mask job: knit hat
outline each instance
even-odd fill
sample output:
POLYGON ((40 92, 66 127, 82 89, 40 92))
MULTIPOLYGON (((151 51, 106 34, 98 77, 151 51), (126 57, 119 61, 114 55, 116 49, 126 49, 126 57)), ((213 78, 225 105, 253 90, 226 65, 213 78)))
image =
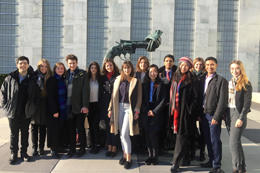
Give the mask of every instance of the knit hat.
POLYGON ((186 62, 190 69, 191 68, 193 67, 193 63, 191 58, 187 57, 182 57, 179 59, 179 63, 185 62, 185 64, 186 62))

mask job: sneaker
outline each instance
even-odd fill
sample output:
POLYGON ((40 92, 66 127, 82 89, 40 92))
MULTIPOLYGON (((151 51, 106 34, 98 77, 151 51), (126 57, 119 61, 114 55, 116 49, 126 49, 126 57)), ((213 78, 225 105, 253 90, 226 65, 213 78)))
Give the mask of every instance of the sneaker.
POLYGON ((152 159, 153 158, 149 157, 145 160, 145 164, 147 165, 151 165, 152 161, 152 159))
POLYGON ((124 164, 124 168, 127 169, 131 168, 132 162, 133 161, 126 161, 124 164))
POLYGON ((18 160, 17 155, 18 154, 14 154, 12 153, 10 157, 9 162, 10 165, 14 165, 17 161, 18 160))
POLYGON ((24 161, 29 162, 31 161, 31 156, 30 156, 26 153, 22 153, 21 155, 21 159, 24 161))
POLYGON ((120 166, 121 165, 125 165, 123 164, 127 161, 126 160, 123 156, 119 161, 120 166))
POLYGON ((199 165, 201 165, 201 167, 206 168, 212 168, 213 166, 212 167, 212 162, 210 161, 207 162, 199 165))

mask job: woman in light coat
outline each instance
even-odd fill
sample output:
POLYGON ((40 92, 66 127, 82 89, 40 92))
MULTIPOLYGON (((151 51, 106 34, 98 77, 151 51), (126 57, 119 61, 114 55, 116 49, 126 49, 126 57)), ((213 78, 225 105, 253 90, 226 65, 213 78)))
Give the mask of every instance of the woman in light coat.
POLYGON ((110 103, 108 110, 108 115, 110 118, 111 129, 111 133, 118 134, 120 131, 120 136, 123 153, 123 157, 120 159, 119 163, 125 167, 125 169, 129 169, 132 163, 131 158, 131 143, 130 136, 139 134, 139 129, 137 119, 138 121, 139 116, 142 99, 142 87, 141 83, 138 79, 134 78, 134 69, 132 64, 130 61, 126 61, 122 64, 121 75, 116 78, 114 85, 110 103))

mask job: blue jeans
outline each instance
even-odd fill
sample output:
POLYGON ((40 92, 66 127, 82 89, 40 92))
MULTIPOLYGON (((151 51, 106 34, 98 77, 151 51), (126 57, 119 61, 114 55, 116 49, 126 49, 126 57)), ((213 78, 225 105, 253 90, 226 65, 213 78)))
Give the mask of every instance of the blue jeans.
POLYGON ((222 151, 222 143, 220 138, 221 132, 221 122, 215 125, 211 125, 211 123, 213 116, 209 114, 204 114, 206 115, 202 117, 202 125, 205 141, 207 145, 208 153, 209 157, 209 161, 212 162, 213 168, 219 168, 221 167, 222 151))

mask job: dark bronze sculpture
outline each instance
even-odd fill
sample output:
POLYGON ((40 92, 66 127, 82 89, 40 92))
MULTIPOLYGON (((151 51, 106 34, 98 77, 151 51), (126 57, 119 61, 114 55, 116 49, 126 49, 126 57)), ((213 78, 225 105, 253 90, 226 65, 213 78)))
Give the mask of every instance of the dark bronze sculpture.
POLYGON ((134 54, 137 47, 138 48, 144 48, 149 52, 155 51, 155 49, 159 47, 161 43, 161 36, 163 32, 159 30, 156 30, 155 32, 145 37, 144 41, 136 41, 124 40, 120 40, 120 41, 117 45, 112 47, 106 54, 104 58, 105 59, 107 58, 114 59, 115 56, 119 56, 122 54, 125 56, 127 53, 132 54, 134 54))

